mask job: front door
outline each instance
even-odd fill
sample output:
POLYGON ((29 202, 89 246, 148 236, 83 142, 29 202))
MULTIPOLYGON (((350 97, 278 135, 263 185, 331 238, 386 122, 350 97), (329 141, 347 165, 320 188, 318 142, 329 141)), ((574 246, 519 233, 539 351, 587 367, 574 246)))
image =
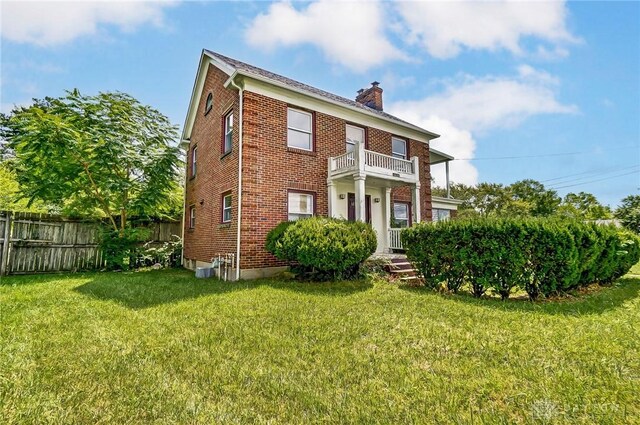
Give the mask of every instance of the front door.
MULTIPOLYGON (((356 221, 355 204, 355 193, 348 193, 348 221, 356 221)), ((371 195, 365 195, 365 211, 366 223, 371 224, 371 195)))

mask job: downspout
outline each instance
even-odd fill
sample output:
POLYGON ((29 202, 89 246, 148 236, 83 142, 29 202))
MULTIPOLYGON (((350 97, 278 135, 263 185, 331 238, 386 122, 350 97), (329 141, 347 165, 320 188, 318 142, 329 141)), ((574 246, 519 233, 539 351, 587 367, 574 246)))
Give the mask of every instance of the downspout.
POLYGON ((243 93, 244 89, 240 86, 236 84, 235 80, 231 79, 229 83, 239 91, 239 147, 238 151, 239 155, 238 166, 238 198, 237 239, 236 254, 235 258, 236 264, 236 274, 235 279, 236 281, 240 279, 240 254, 241 232, 242 204, 242 175, 243 153, 243 93))
MULTIPOLYGON (((185 228, 186 220, 185 216, 186 214, 186 202, 187 192, 189 159, 189 154, 190 150, 189 148, 189 144, 186 145, 185 162, 185 176, 183 184, 183 208, 181 222, 181 261, 183 268, 185 265, 184 252, 185 238, 184 240, 185 235, 184 228, 185 228)), ((184 146, 184 142, 189 143, 188 141, 183 139, 180 145, 184 146)))

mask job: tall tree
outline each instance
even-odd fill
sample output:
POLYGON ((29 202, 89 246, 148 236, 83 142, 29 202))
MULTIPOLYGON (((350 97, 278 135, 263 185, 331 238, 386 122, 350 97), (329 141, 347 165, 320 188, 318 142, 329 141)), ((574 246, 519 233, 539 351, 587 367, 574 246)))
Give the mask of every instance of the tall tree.
POLYGON ((558 212, 562 215, 585 220, 591 220, 608 219, 612 217, 610 208, 601 204, 593 194, 582 192, 576 193, 568 193, 564 198, 559 208, 558 212))
POLYGON ((616 209, 614 216, 619 219, 623 226, 636 233, 640 234, 640 195, 631 195, 624 198, 620 207, 616 209))
POLYGON ((528 215, 535 216, 548 216, 554 214, 557 210, 561 202, 561 198, 557 194, 557 192, 545 188, 543 184, 535 180, 530 179, 526 179, 514 183, 507 187, 511 198, 514 202, 519 203, 519 211, 528 211, 528 215))
POLYGON ((18 108, 2 119, 2 137, 15 154, 16 174, 23 196, 31 203, 38 200, 84 214, 93 214, 98 211, 111 222, 115 231, 125 229, 129 215, 145 216, 154 215, 175 186, 180 166, 180 152, 176 145, 177 130, 164 115, 152 108, 141 104, 131 96, 119 92, 85 96, 74 90, 61 97, 38 100, 31 106, 18 108))

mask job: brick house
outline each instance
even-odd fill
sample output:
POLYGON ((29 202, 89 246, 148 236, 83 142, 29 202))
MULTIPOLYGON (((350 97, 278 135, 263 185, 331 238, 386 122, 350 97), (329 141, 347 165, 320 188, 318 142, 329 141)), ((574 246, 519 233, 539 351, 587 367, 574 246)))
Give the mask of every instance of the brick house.
POLYGON ((369 222, 378 233, 378 253, 399 247, 399 228, 424 220, 443 218, 456 213, 456 200, 431 197, 431 166, 440 163, 448 164, 452 157, 429 148, 429 142, 438 135, 383 112, 382 90, 376 81, 368 89, 358 91, 355 101, 344 98, 207 50, 203 50, 182 135, 182 145, 187 152, 184 229, 184 264, 189 268, 209 264, 217 254, 235 253, 239 265, 234 272, 235 278, 251 278, 269 275, 283 269, 284 264, 264 250, 266 234, 281 221, 316 215, 338 217, 369 222))

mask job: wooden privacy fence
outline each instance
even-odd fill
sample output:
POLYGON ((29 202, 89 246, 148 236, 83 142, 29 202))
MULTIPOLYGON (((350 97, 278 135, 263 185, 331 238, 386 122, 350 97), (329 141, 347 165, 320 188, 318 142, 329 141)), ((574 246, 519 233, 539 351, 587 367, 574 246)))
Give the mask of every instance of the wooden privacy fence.
MULTIPOLYGON (((54 215, 33 213, 0 211, 0 275, 41 273, 65 271, 96 270, 105 266, 101 251, 98 246, 100 223, 95 221, 73 220, 54 215)), ((181 226, 179 222, 159 222, 146 225, 150 230, 149 242, 158 243, 173 241, 175 235, 181 235, 181 226)))

